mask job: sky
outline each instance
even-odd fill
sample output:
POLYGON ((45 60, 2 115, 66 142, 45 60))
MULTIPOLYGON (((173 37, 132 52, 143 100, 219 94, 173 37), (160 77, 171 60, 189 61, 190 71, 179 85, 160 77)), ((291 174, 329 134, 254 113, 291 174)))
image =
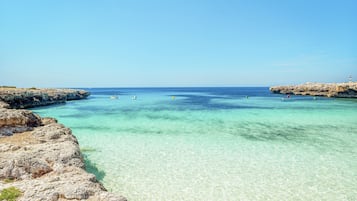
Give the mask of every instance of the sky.
POLYGON ((350 75, 357 81, 357 0, 351 0, 224 0, 96 0, 55 0, 51 1, 35 0, 0 0, 0 85, 14 85, 20 87, 160 87, 219 86, 265 86, 311 82, 345 82, 350 75))

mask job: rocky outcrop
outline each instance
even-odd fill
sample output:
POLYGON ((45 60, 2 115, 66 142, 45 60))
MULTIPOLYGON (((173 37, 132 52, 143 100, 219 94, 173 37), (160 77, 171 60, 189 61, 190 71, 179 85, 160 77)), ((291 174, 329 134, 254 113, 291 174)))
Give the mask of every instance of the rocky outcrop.
MULTIPOLYGON (((54 104, 64 103, 69 100, 76 100, 86 98, 91 94, 88 92, 83 90, 67 89, 37 89, 31 88, 33 89, 15 88, 0 88, 0 101, 7 103, 11 108, 29 108, 33 107, 49 105, 54 104)), ((0 105, 1 107, 1 102, 0 105)))
POLYGON ((30 131, 20 133, 7 137, 0 138, 0 190, 13 186, 19 189, 23 194, 19 200, 28 201, 35 201, 40 200, 44 201, 65 200, 99 200, 122 201, 127 200, 123 197, 114 195, 106 191, 104 187, 96 180, 95 176, 86 172, 83 157, 80 151, 77 139, 72 134, 70 129, 60 124, 56 123, 56 119, 50 118, 43 119, 29 111, 25 110, 1 109, 1 116, 0 127, 14 127, 21 126, 31 128, 30 131), (4 116, 9 117, 4 120, 4 116))
MULTIPOLYGON (((57 120, 53 118, 42 118, 31 111, 20 109, 7 109, 11 107, 17 108, 21 107, 20 103, 28 103, 28 106, 35 106, 31 100, 26 98, 36 96, 25 95, 25 99, 11 98, 10 95, 5 95, 0 103, 0 191, 10 187, 15 187, 23 193, 17 200, 24 201, 53 201, 78 200, 101 201, 126 201, 124 197, 115 195, 106 191, 102 184, 97 181, 95 175, 85 172, 85 165, 83 157, 80 151, 78 141, 69 128, 57 123, 57 120)), ((70 93, 66 93, 66 100, 85 97, 89 94, 80 92, 70 93)), ((44 105, 50 102, 43 101, 44 105)), ((47 100, 56 100, 48 98, 47 100)))
POLYGON ((0 101, 0 108, 5 108, 9 109, 10 107, 10 105, 2 101, 0 101))
POLYGON ((286 94, 300 95, 321 96, 333 97, 344 98, 357 98, 357 82, 350 82, 348 83, 306 83, 301 85, 289 86, 278 86, 270 87, 270 91, 273 93, 286 94))
POLYGON ((3 136, 9 136, 13 134, 13 133, 17 133, 32 130, 34 126, 35 127, 41 125, 41 120, 39 116, 27 110, 22 110, 8 109, 0 108, 0 137, 3 136))

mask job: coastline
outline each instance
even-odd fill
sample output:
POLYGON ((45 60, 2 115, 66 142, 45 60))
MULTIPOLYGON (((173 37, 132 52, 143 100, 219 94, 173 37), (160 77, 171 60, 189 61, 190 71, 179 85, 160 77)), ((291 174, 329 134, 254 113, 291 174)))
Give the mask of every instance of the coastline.
POLYGON ((35 114, 31 111, 18 108, 28 108, 54 104, 64 103, 69 100, 77 100, 87 98, 91 93, 82 90, 66 89, 32 89, 0 88, 0 191, 14 187, 20 191, 21 195, 18 200, 29 201, 34 200, 82 200, 125 201, 125 197, 115 195, 107 191, 101 183, 96 179, 94 175, 85 171, 85 166, 83 156, 80 150, 78 142, 76 138, 72 133, 70 129, 59 123, 53 118, 43 118, 35 114))
POLYGON ((280 94, 303 95, 303 96, 307 95, 312 96, 322 96, 340 98, 357 98, 357 82, 349 82, 347 83, 307 83, 299 85, 279 86, 274 86, 270 87, 270 91, 273 93, 280 94))

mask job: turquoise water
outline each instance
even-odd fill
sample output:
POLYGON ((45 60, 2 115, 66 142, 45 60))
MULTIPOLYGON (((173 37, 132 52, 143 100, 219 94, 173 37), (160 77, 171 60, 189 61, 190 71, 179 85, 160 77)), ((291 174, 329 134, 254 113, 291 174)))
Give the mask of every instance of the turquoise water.
POLYGON ((357 101, 349 99, 336 99, 304 97, 295 96, 282 100, 284 96, 270 94, 268 88, 148 88, 146 89, 86 89, 93 93, 87 100, 73 101, 66 104, 33 109, 41 115, 55 117, 62 123, 71 128, 78 139, 86 157, 88 170, 95 173, 108 190, 125 196, 131 201, 167 200, 171 201, 250 200, 357 200, 357 101), (119 99, 110 99, 115 94, 119 99))

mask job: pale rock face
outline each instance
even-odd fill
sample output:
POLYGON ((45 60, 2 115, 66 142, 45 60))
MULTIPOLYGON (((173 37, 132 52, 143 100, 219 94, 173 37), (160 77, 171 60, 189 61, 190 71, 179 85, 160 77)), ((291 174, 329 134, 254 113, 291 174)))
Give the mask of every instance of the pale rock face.
POLYGON ((320 83, 308 83, 300 85, 292 86, 278 86, 270 87, 270 91, 274 93, 287 94, 301 95, 322 96, 332 97, 343 98, 357 98, 357 82, 351 82, 347 83, 326 83, 328 84, 320 83))
POLYGON ((0 101, 0 108, 4 108, 9 109, 10 107, 10 105, 2 101, 0 101))
POLYGON ((6 136, 12 135, 12 133, 22 132, 32 130, 34 126, 35 127, 41 125, 41 118, 37 115, 27 110, 20 110, 8 109, 0 108, 0 137, 5 135, 6 136))
MULTIPOLYGON (((81 200, 105 200, 122 201, 127 200, 123 197, 114 195, 106 191, 104 187, 97 181, 94 175, 87 173, 84 169, 85 166, 80 151, 77 139, 72 135, 71 130, 58 123, 51 123, 44 126, 35 127, 28 137, 30 142, 23 145, 14 145, 10 143, 1 143, 0 148, 0 180, 7 179, 15 179, 15 182, 9 183, 1 183, 0 190, 14 185, 24 193, 19 200, 27 201, 48 200, 70 200, 74 199, 81 200)), ((18 136, 23 134, 14 134, 18 136)))
POLYGON ((45 125, 47 125, 53 123, 57 123, 57 120, 55 118, 49 117, 45 117, 40 120, 42 120, 42 124, 45 125))
POLYGON ((42 99, 37 97, 37 93, 30 91, 13 90, 5 93, 0 89, 0 190, 14 186, 22 192, 22 196, 17 199, 20 201, 54 201, 77 200, 102 201, 127 201, 124 197, 115 195, 106 191, 102 184, 97 181, 94 175, 86 172, 83 157, 80 151, 77 139, 72 133, 70 129, 58 123, 56 119, 52 118, 42 118, 30 111, 26 110, 5 109, 8 108, 19 108, 58 103, 65 95, 65 100, 85 98, 90 93, 79 91, 61 91, 55 90, 51 95, 50 90, 45 92, 49 94, 42 94, 42 99), (12 182, 5 182, 5 179, 12 179, 12 182))
POLYGON ((111 193, 107 192, 101 184, 97 182, 94 175, 86 173, 83 169, 75 167, 66 167, 63 173, 53 172, 47 174, 43 176, 39 179, 25 180, 18 181, 11 184, 6 184, 6 186, 14 186, 21 190, 26 189, 23 193, 23 195, 17 200, 22 201, 36 201, 41 200, 45 201, 70 200, 93 200, 100 201, 98 200, 107 201, 125 201, 126 199, 121 196, 116 196, 111 193))

